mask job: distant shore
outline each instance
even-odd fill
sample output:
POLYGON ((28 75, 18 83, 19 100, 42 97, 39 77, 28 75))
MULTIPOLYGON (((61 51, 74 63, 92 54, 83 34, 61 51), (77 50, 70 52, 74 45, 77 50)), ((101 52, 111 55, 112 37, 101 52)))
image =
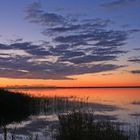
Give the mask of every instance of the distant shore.
POLYGON ((55 86, 8 86, 6 87, 2 87, 0 88, 7 89, 66 89, 75 88, 73 89, 78 88, 140 88, 140 86, 76 86, 70 87, 66 86, 68 87, 58 86, 59 87, 55 86))

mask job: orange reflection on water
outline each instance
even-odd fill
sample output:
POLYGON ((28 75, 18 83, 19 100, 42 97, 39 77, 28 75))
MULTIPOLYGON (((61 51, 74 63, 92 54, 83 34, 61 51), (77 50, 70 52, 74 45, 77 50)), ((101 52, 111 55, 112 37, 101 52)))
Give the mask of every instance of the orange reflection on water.
MULTIPOLYGON (((131 114, 140 113, 140 88, 66 88, 64 89, 43 89, 37 90, 33 89, 29 90, 18 90, 30 95, 38 97, 55 97, 53 96, 62 97, 76 97, 72 99, 74 99, 86 101, 90 102, 97 103, 104 105, 110 105, 116 107, 118 109, 107 112, 104 111, 104 114, 105 113, 118 116, 124 123, 126 119, 129 122, 133 122, 135 123, 136 118, 134 119, 135 116, 131 116, 131 114), (133 104, 134 101, 137 104, 133 104), (87 98, 88 96, 88 100, 86 100, 87 98)), ((94 110, 94 107, 93 108, 94 110)))
POLYGON ((29 94, 33 96, 40 97, 44 97, 48 96, 51 97, 55 96, 60 97, 71 97, 71 96, 79 98, 86 98, 88 97, 90 102, 96 101, 97 102, 103 102, 116 103, 118 104, 123 103, 128 103, 136 101, 140 101, 140 88, 66 88, 64 89, 39 89, 21 90, 17 90, 28 94, 29 94))

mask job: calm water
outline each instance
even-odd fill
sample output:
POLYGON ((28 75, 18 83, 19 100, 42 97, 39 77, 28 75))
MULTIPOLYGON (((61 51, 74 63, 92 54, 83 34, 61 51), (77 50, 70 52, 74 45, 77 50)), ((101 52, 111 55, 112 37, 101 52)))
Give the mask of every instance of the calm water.
POLYGON ((66 97, 75 97, 75 99, 80 100, 86 101, 91 103, 95 103, 95 106, 92 106, 93 110, 95 109, 95 113, 99 114, 110 115, 111 115, 118 119, 119 121, 124 122, 134 123, 140 119, 140 88, 83 88, 75 89, 69 88, 71 89, 66 88, 68 89, 46 89, 36 90, 32 89, 28 90, 17 90, 31 95, 34 96, 44 97, 48 96, 66 97), (103 107, 99 109, 99 106, 97 106, 96 107, 96 103, 99 105, 101 104, 102 106, 100 107, 103 107), (98 109, 95 108, 98 107, 98 109))
MULTIPOLYGON (((103 116, 100 118, 105 119, 105 117, 109 117, 110 120, 120 122, 125 129, 130 128, 134 130, 135 126, 140 124, 140 88, 78 88, 71 89, 66 88, 68 89, 43 89, 37 90, 33 89, 23 90, 17 90, 15 91, 23 92, 30 95, 38 97, 55 97, 53 96, 62 97, 66 97, 70 100, 72 99, 85 102, 85 101, 89 103, 88 109, 92 109, 94 112, 96 117, 97 116, 103 116)), ((46 114, 48 115, 40 114, 36 116, 31 116, 26 120, 25 120, 19 124, 20 123, 13 124, 9 124, 7 129, 13 131, 13 127, 17 127, 17 139, 26 139, 26 137, 34 134, 38 134, 41 140, 45 140, 47 138, 46 137, 50 140, 52 139, 51 136, 55 131, 55 129, 58 124, 58 117, 56 113, 57 112, 52 112, 52 114, 46 114)), ((0 140, 2 137, 2 135, 0 131, 0 140)), ((51 108, 53 108, 52 105, 51 108)))

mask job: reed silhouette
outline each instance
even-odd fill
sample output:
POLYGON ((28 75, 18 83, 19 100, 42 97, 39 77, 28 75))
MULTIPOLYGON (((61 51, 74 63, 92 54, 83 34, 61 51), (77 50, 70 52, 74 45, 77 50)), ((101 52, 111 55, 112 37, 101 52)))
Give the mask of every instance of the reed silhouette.
POLYGON ((69 98, 61 97, 55 97, 57 96, 51 97, 35 97, 25 94, 17 92, 12 92, 7 90, 1 89, 0 90, 0 126, 3 125, 7 125, 8 123, 15 122, 19 122, 25 119, 31 115, 37 115, 41 113, 44 114, 58 113, 65 112, 74 108, 80 108, 86 106, 86 102, 76 101, 74 97, 72 100, 67 99, 69 98))
POLYGON ((93 113, 80 111, 74 111, 64 115, 60 115, 59 117, 59 121, 60 125, 57 137, 55 138, 58 140, 129 140, 129 136, 122 131, 118 125, 109 121, 99 121, 95 120, 94 115, 93 113))

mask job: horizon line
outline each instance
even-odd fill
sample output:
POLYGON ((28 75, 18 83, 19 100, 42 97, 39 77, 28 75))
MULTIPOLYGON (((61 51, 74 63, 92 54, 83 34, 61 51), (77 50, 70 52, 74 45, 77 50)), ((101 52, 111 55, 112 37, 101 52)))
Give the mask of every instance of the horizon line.
POLYGON ((52 89, 67 88, 140 88, 140 86, 8 86, 4 87, 0 87, 0 88, 7 89, 52 89))

